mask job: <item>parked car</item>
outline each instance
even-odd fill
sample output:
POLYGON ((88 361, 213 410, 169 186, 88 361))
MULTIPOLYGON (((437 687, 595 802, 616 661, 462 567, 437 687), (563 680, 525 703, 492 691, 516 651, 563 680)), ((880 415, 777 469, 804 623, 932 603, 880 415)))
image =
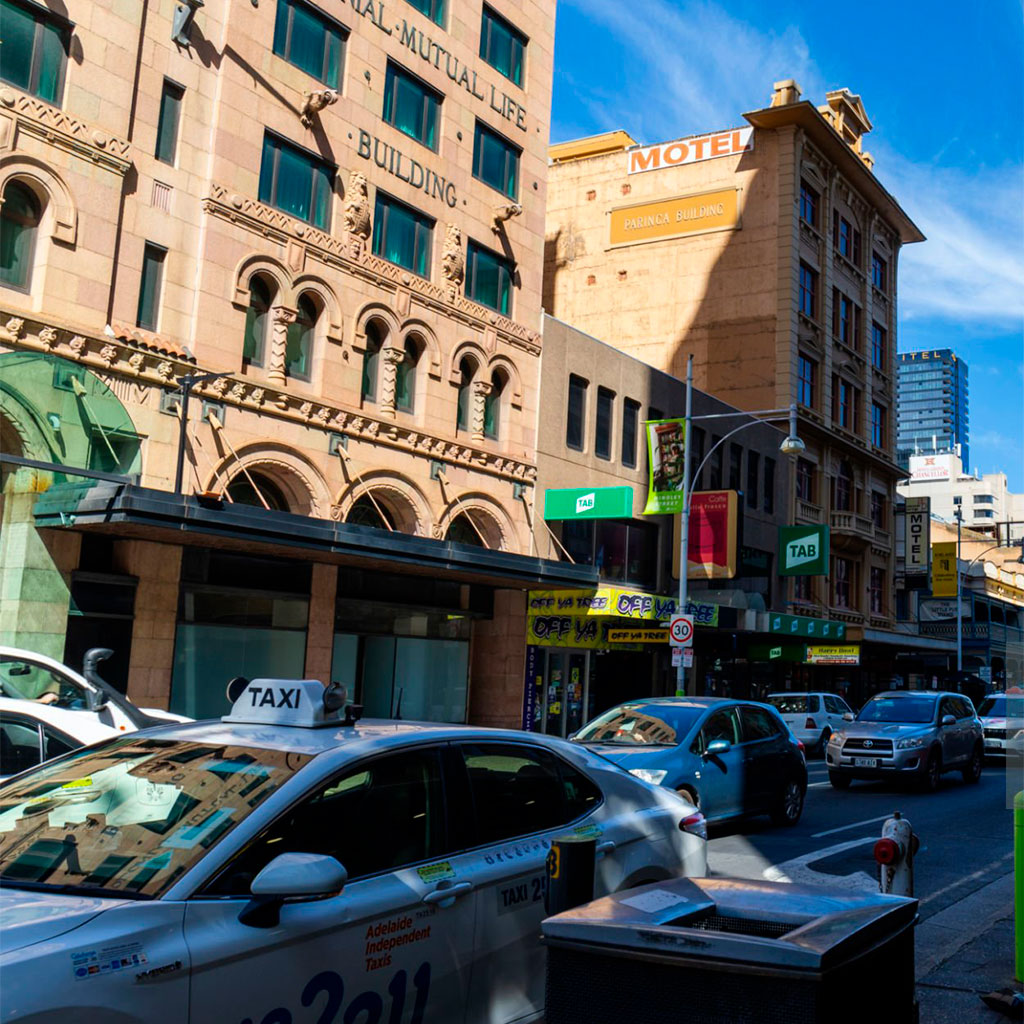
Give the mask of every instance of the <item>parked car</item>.
POLYGON ((774 708, 761 704, 724 698, 655 698, 628 702, 612 708, 579 730, 572 738, 613 761, 645 781, 674 790, 698 806, 709 822, 766 812, 779 825, 796 825, 802 813, 807 784, 807 771, 802 747, 774 708))
POLYGON ((554 738, 512 731, 400 721, 361 721, 315 681, 252 680, 223 720, 165 726, 122 735, 58 759, 3 784, 0 805, 0 978, 6 1020, 166 1024, 238 1021, 345 1020, 526 1022, 543 1014, 545 951, 539 939, 544 910, 545 862, 555 836, 568 832, 596 839, 595 892, 601 894, 707 870, 703 816, 677 794, 645 784, 585 748, 554 738))
POLYGON ((985 698, 979 703, 977 711, 984 731, 984 752, 986 757, 994 757, 1005 758, 1010 751, 1010 747, 1015 738, 1024 739, 1024 693, 1018 694, 996 693, 985 698))
POLYGON ((822 692, 808 693, 794 693, 786 692, 767 696, 766 702, 777 710, 796 738, 803 743, 808 753, 814 753, 823 756, 831 734, 843 725, 843 715, 854 713, 843 698, 835 694, 822 692))
POLYGON ((837 789, 846 789, 854 779, 904 778, 915 781, 928 791, 937 790, 943 773, 959 769, 966 783, 977 783, 981 777, 983 758, 983 729, 971 703, 964 695, 938 691, 895 691, 877 694, 863 706, 855 719, 833 734, 827 747, 826 759, 830 783, 837 789))

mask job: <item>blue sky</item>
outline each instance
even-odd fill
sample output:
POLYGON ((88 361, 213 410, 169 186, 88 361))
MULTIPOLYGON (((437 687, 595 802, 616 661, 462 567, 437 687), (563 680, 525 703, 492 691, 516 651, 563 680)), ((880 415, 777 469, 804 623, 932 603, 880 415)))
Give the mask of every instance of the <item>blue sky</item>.
POLYGON ((622 127, 644 144, 741 124, 743 112, 768 105, 773 82, 794 76, 809 101, 822 104, 827 90, 844 87, 860 94, 875 128, 864 144, 876 159, 875 172, 929 239, 902 251, 899 281, 899 350, 950 347, 969 363, 971 469, 1007 472, 1012 490, 1024 489, 1024 0, 988 0, 973 8, 943 0, 927 6, 916 0, 863 0, 840 16, 835 7, 783 0, 769 5, 760 0, 729 0, 723 4, 685 0, 559 0, 556 42, 552 142, 622 127))

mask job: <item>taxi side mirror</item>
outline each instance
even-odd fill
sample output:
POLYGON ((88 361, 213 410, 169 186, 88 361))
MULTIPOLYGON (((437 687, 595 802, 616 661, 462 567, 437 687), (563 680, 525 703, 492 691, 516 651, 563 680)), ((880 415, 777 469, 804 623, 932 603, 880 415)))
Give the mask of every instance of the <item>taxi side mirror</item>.
POLYGON ((708 744, 705 753, 707 757, 710 757, 728 752, 731 748, 730 741, 723 739, 715 739, 708 744))
POLYGON ((845 712, 842 717, 844 721, 851 722, 855 721, 855 715, 851 712, 845 712))
POLYGON ((948 714, 942 717, 941 721, 941 725, 944 726, 954 725, 956 722, 955 716, 948 714))
POLYGON ((322 854, 296 853, 282 853, 269 863, 255 876, 250 888, 253 897, 238 916, 240 923, 254 927, 265 928, 277 926, 280 919, 280 909, 285 901, 308 901, 336 895, 342 891, 347 880, 347 871, 334 857, 322 854))

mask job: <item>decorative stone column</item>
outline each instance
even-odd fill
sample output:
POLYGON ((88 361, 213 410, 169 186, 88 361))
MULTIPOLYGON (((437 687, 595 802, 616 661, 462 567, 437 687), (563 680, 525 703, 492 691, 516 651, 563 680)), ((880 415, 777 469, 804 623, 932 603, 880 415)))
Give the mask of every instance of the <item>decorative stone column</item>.
POLYGON ((471 423, 471 433, 474 441, 482 441, 484 437, 486 397, 491 393, 492 385, 489 381, 474 381, 471 386, 472 392, 471 423))
POLYGON ((283 387, 286 381, 286 361, 288 330, 289 326, 295 322, 297 317, 297 311, 281 306, 274 306, 271 311, 272 323, 269 358, 267 363, 268 379, 271 384, 283 387))
POLYGON ((380 398, 379 405, 382 415, 395 416, 397 371, 398 367, 403 361, 405 357, 404 351, 389 345, 382 349, 381 356, 383 366, 380 388, 380 398))

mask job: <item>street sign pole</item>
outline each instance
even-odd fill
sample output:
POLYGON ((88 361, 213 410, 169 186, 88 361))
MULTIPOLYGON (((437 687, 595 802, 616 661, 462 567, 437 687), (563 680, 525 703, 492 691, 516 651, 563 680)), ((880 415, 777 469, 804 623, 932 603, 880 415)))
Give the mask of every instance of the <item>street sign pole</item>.
MULTIPOLYGON (((688 542, 690 507, 690 486, 692 418, 693 358, 692 354, 688 357, 686 380, 683 491, 682 500, 678 605, 677 614, 682 615, 686 613, 688 593, 688 542)), ((687 666, 681 658, 677 668, 677 677, 676 688, 677 694, 687 695, 687 666)))

